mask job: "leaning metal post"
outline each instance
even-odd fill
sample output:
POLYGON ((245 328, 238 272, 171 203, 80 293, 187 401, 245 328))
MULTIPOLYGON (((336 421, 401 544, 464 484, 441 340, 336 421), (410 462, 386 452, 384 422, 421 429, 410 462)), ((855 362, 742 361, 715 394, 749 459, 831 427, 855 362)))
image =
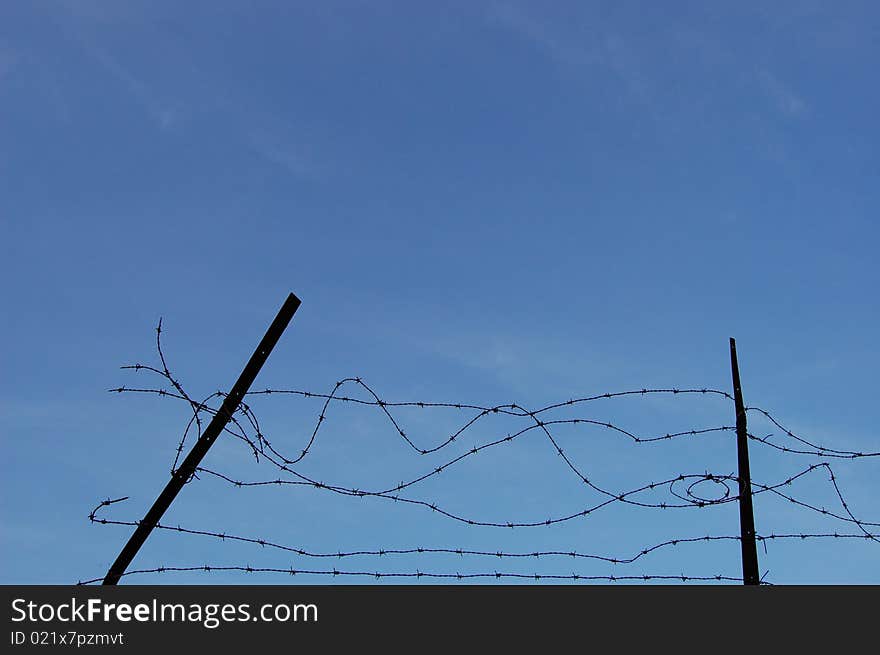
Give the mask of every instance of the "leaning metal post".
POLYGON ((177 495, 194 473, 211 446, 225 428, 299 306, 301 302, 294 294, 290 293, 228 395, 179 468, 175 471, 167 484, 127 542, 110 568, 103 581, 103 585, 116 585, 121 577, 177 495))

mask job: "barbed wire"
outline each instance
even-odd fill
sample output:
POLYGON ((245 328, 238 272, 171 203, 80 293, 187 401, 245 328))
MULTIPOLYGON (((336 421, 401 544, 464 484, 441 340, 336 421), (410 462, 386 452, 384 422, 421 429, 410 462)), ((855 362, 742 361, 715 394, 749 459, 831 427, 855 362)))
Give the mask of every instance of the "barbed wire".
MULTIPOLYGON (((213 538, 222 541, 234 541, 287 552, 310 558, 340 559, 365 556, 388 557, 399 555, 441 554, 495 558, 529 558, 554 557, 595 560, 613 564, 625 565, 634 563, 645 556, 662 549, 680 545, 718 541, 741 541, 741 535, 710 535, 670 539, 643 548, 630 557, 620 558, 571 550, 540 550, 521 552, 509 552, 501 550, 480 550, 468 548, 435 547, 387 548, 329 552, 315 552, 265 539, 207 530, 188 528, 156 523, 155 529, 213 538)), ((870 539, 874 535, 845 533, 771 533, 767 535, 757 534, 755 539, 760 542, 791 539, 803 540, 810 539, 870 539)), ((89 521, 103 525, 138 526, 140 521, 99 518, 96 513, 108 505, 129 499, 125 497, 120 499, 102 501, 89 515, 89 521)))
MULTIPOLYGON (((518 411, 517 416, 533 418, 534 424, 498 439, 476 446, 418 478, 378 492, 365 492, 355 489, 347 490, 354 495, 386 495, 395 490, 399 491, 443 472, 453 465, 486 449, 506 443, 534 429, 540 429, 548 439, 567 466, 582 482, 601 494, 627 502, 626 497, 612 492, 597 485, 584 475, 566 454, 549 430, 548 426, 564 424, 590 424, 613 430, 630 438, 637 443, 666 440, 682 436, 693 436, 713 432, 734 430, 732 426, 725 426, 671 433, 655 437, 639 437, 627 430, 608 422, 580 418, 543 421, 537 417, 537 412, 532 412, 512 402, 509 406, 500 406, 496 409, 518 411)), ((281 470, 293 474, 303 481, 321 487, 323 483, 306 477, 291 468, 292 464, 301 460, 313 442, 318 429, 325 419, 325 414, 323 409, 309 444, 296 459, 287 458, 273 447, 265 436, 260 433, 261 443, 282 461, 278 461, 260 449, 265 459, 281 470)), ((497 408, 480 408, 481 413, 450 436, 440 447, 448 445, 468 427, 472 426, 477 419, 490 413, 497 408)), ((253 442, 244 432, 240 423, 235 423, 240 432, 230 431, 255 449, 253 442)), ((171 394, 162 390, 146 389, 128 389, 123 387, 113 391, 139 391, 167 396, 171 394)), ((248 405, 243 405, 242 412, 248 415, 254 414, 248 405)), ((392 416, 392 420, 398 432, 403 432, 392 416)), ((233 481, 238 486, 256 486, 253 484, 243 484, 233 481)), ((199 472, 217 473, 206 469, 199 469, 199 472)), ((335 485, 329 485, 331 489, 343 490, 335 485)), ((646 389, 635 393, 653 393, 646 389)), ((254 417, 250 423, 259 426, 254 417)), ((687 391, 675 390, 674 393, 686 393, 687 391)), ((461 408, 462 405, 444 405, 461 408)), ((628 394, 632 392, 622 392, 616 395, 628 394)), ((440 449, 435 447, 429 453, 440 449)), ((709 390, 697 390, 701 393, 709 390)))
POLYGON ((795 434, 778 422, 778 420, 765 410, 755 407, 746 407, 746 412, 751 411, 759 413, 769 420, 780 429, 789 437, 814 449, 809 451, 793 449, 769 442, 770 434, 762 439, 749 434, 750 438, 776 449, 786 453, 813 455, 832 458, 853 459, 870 458, 880 456, 880 452, 869 452, 838 450, 815 444, 795 434))
MULTIPOLYGON (((599 510, 617 503, 652 509, 707 508, 740 500, 730 487, 740 482, 735 474, 688 473, 614 492, 585 475, 550 430, 563 425, 582 425, 606 429, 637 444, 649 444, 736 430, 726 425, 644 436, 609 421, 593 417, 545 418, 545 413, 565 408, 576 408, 599 401, 633 396, 664 395, 682 396, 713 395, 732 401, 730 393, 710 388, 646 388, 602 393, 560 401, 532 410, 516 402, 491 406, 472 403, 425 401, 386 401, 359 376, 340 379, 328 394, 296 389, 268 389, 248 392, 248 396, 288 395, 324 401, 305 446, 294 455, 286 455, 269 441, 252 407, 242 400, 223 431, 246 444, 258 464, 262 461, 289 477, 246 481, 208 467, 198 467, 192 477, 208 476, 237 488, 272 486, 301 486, 359 498, 372 497, 425 508, 465 525, 500 528, 532 528, 554 525, 593 515, 599 510), (552 515, 542 520, 480 520, 451 511, 433 501, 402 496, 400 492, 442 474, 460 462, 486 450, 508 444, 537 429, 578 482, 605 498, 572 512, 552 515), (411 479, 370 490, 317 480, 294 468, 308 456, 326 422, 330 407, 339 403, 378 410, 401 441, 417 455, 428 455, 452 446, 466 432, 493 415, 528 421, 528 425, 476 445, 411 479), (445 409, 471 412, 461 425, 430 446, 420 445, 404 428, 394 411, 402 408, 445 409), (677 501, 666 502, 642 497, 665 488, 677 501), (340 393, 349 384, 366 393, 366 399, 340 393), (709 498, 696 490, 708 482, 719 492, 709 498)), ((809 531, 755 536, 766 548, 768 540, 862 539, 878 542, 880 538, 869 529, 880 525, 854 516, 830 465, 822 460, 776 483, 751 482, 753 497, 767 492, 814 513, 858 527, 860 534, 809 531), (842 512, 811 503, 779 490, 820 469, 825 469, 842 512)), ((632 564, 648 554, 681 544, 741 539, 737 536, 717 535, 669 539, 641 549, 629 557, 614 557, 576 551, 540 550, 525 552, 438 547, 360 549, 334 553, 320 553, 248 536, 159 524, 157 529, 250 544, 312 558, 384 557, 388 555, 440 554, 508 559, 563 557, 616 564, 632 564)), ((493 578, 600 581, 635 580, 730 581, 742 582, 742 578, 721 575, 697 576, 650 574, 623 576, 498 572, 484 573, 345 571, 266 567, 205 565, 189 567, 160 567, 130 571, 124 575, 179 571, 232 571, 388 578, 470 579, 493 578)), ((111 392, 153 394, 186 402, 191 412, 177 445, 171 471, 174 475, 191 431, 202 434, 201 412, 213 416, 220 410, 210 404, 227 396, 221 389, 195 402, 169 368, 161 344, 162 320, 156 328, 156 345, 161 366, 133 364, 121 368, 156 375, 171 387, 116 387, 111 392)), ((854 460, 877 457, 880 453, 834 449, 810 441, 790 431, 767 410, 747 406, 746 411, 759 413, 802 448, 771 442, 772 434, 761 437, 748 433, 749 440, 787 454, 854 460)), ((141 522, 98 518, 96 512, 128 497, 101 502, 88 516, 92 523, 137 527, 141 522)))
MULTIPOLYGON (((608 399, 639 395, 660 394, 687 395, 695 394, 714 395, 733 401, 732 395, 724 391, 710 388, 647 388, 603 393, 552 403, 531 412, 517 403, 486 406, 472 403, 423 401, 384 401, 361 377, 347 377, 336 382, 330 393, 322 393, 293 389, 277 389, 267 388, 261 391, 249 391, 247 395, 294 395, 306 398, 324 399, 324 403, 307 444, 295 458, 285 457, 268 443, 251 408, 244 402, 240 402, 240 412, 247 418, 255 430, 257 445, 245 438, 256 455, 267 447, 288 465, 296 464, 306 456, 316 439, 319 431, 327 417, 326 413, 332 401, 379 408, 391 424, 396 432, 412 450, 423 455, 435 452, 453 443, 456 438, 482 418, 491 414, 502 414, 521 417, 531 417, 539 428, 542 424, 537 415, 556 409, 608 399), (410 438, 389 409, 405 407, 470 409, 479 412, 460 428, 431 448, 420 448, 410 438), (364 390, 373 400, 335 395, 345 384, 353 384, 364 390)), ((161 344, 161 318, 157 330, 156 346, 163 369, 137 363, 121 368, 152 372, 168 381, 177 392, 176 394, 163 389, 118 387, 109 391, 152 393, 184 400, 193 409, 195 421, 201 434, 199 414, 202 410, 214 414, 217 410, 206 405, 213 398, 225 398, 225 393, 220 390, 210 395, 201 403, 194 402, 169 370, 161 344)), ((794 449, 769 442, 770 434, 763 438, 749 435, 751 439, 775 449, 790 453, 854 459, 880 456, 880 452, 864 452, 835 449, 813 443, 788 429, 766 409, 749 406, 745 410, 760 413, 789 437, 813 449, 809 451, 794 449)), ((635 442, 659 440, 663 437, 643 439, 616 425, 592 419, 576 419, 572 422, 589 423, 605 427, 632 438, 635 442)), ((178 459, 188 431, 192 426, 189 422, 176 452, 178 459)))
MULTIPOLYGON (((502 414, 514 417, 533 417, 537 421, 528 429, 536 429, 543 425, 576 424, 594 425, 612 430, 630 438, 636 443, 647 443, 713 431, 735 431, 734 425, 700 430, 688 430, 651 437, 639 436, 616 424, 594 419, 581 418, 550 421, 540 421, 535 417, 548 410, 601 399, 638 395, 659 394, 719 394, 730 396, 724 392, 711 389, 647 389, 610 392, 553 404, 531 412, 514 403, 489 407, 464 403, 418 401, 389 402, 383 401, 369 401, 343 396, 295 390, 268 389, 249 393, 247 395, 285 394, 326 400, 306 446, 295 458, 288 458, 273 448, 259 427, 252 409, 243 401, 239 410, 255 427, 258 446, 246 437, 240 424, 235 423, 241 432, 227 431, 249 444, 255 453, 264 454, 263 448, 267 448, 287 464, 295 464, 302 460, 314 444, 318 431, 327 419, 326 410, 330 400, 358 405, 379 407, 389 418, 397 434, 404 438, 408 445, 419 454, 431 454, 451 444, 480 419, 491 414, 502 414), (418 448, 387 409, 394 407, 447 408, 476 410, 480 412, 433 448, 418 448)), ((770 441, 772 434, 761 437, 748 433, 750 440, 786 453, 845 459, 871 458, 880 456, 880 452, 840 450, 814 444, 786 428, 766 410, 748 406, 745 410, 759 412, 771 421, 788 436, 812 448, 808 450, 787 447, 770 441)), ((145 393, 192 402, 188 397, 158 388, 142 388, 121 386, 107 390, 116 393, 145 393)), ((213 398, 225 398, 225 392, 216 391, 197 404, 199 410, 213 415, 219 410, 206 404, 213 398)), ((121 368, 162 372, 148 366, 137 364, 121 368)), ((360 378, 346 378, 336 383, 336 388, 346 381, 357 381, 367 388, 360 378)), ((180 444, 178 452, 184 447, 180 444)))
MULTIPOLYGON (((249 565, 204 565, 187 567, 175 566, 166 566, 126 571, 120 577, 142 574, 173 572, 227 572, 231 571, 251 573, 274 573, 294 576, 299 575, 357 577, 373 578, 377 580, 386 579, 434 579, 445 580, 512 579, 542 581, 620 582, 625 581, 704 582, 728 581, 742 583, 743 578, 719 574, 707 576, 656 574, 624 575, 605 575, 536 573, 532 574, 493 571, 489 572, 462 573, 410 571, 400 572, 356 571, 332 569, 328 570, 313 570, 271 567, 253 567, 249 565)), ((78 586, 99 583, 104 578, 96 578, 85 581, 77 581, 78 586)), ((766 585, 771 584, 762 580, 759 584, 766 585)))
MULTIPOLYGON (((732 474, 722 475, 709 473, 697 474, 682 474, 657 482, 653 482, 625 491, 610 498, 570 513, 535 521, 488 521, 465 517, 445 509, 435 502, 403 497, 396 493, 385 491, 367 491, 310 480, 285 480, 280 478, 248 482, 234 479, 222 473, 199 466, 198 471, 212 476, 238 488, 273 486, 308 486, 350 496, 380 498, 410 505, 423 507, 458 522, 471 526, 506 528, 529 528, 554 525, 589 516, 617 501, 644 508, 663 509, 702 508, 738 501, 739 495, 730 495, 729 488, 721 498, 711 499, 695 496, 692 488, 703 481, 724 485, 728 482, 738 482, 738 477, 732 474), (657 502, 653 503, 628 500, 630 496, 657 489, 668 485, 671 495, 684 501, 680 503, 657 502), (690 481, 684 495, 676 493, 674 485, 690 481)), ((880 523, 861 520, 855 517, 849 509, 830 466, 826 462, 810 466, 778 483, 768 484, 752 481, 753 496, 771 492, 793 503, 829 518, 833 518, 855 524, 872 539, 877 540, 876 536, 864 526, 877 527, 880 523), (778 491, 782 487, 791 485, 795 481, 823 467, 830 473, 832 485, 847 516, 840 515, 825 508, 812 505, 778 491)))

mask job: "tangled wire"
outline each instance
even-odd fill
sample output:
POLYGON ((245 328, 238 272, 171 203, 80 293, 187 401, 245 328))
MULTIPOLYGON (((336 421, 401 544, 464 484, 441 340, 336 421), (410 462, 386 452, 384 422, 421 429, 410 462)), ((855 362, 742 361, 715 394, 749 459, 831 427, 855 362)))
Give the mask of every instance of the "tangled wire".
MULTIPOLYGON (((734 431, 735 427, 723 425, 648 436, 638 435, 616 424, 587 417, 550 419, 551 410, 582 407, 589 403, 628 396, 669 395, 675 396, 712 395, 733 401, 727 392, 705 388, 644 388, 573 398, 532 411, 517 403, 489 406, 461 402, 385 401, 360 377, 348 377, 337 382, 328 394, 285 388, 249 392, 249 396, 295 396, 324 401, 306 445, 289 455, 269 441, 252 407, 243 400, 223 432, 245 444, 254 459, 275 468, 278 478, 245 481, 225 472, 199 466, 193 477, 208 477, 237 488, 298 486, 345 496, 369 497, 422 508, 465 525, 502 528, 540 528, 589 516, 616 504, 661 510, 711 507, 738 501, 738 477, 732 473, 681 474, 620 491, 608 488, 589 477, 562 446, 551 430, 562 425, 588 425, 605 429, 636 444, 666 442, 734 431), (599 500, 574 511, 556 514, 540 520, 485 518, 461 514, 431 501, 402 494, 431 478, 439 477, 467 458, 507 445, 534 431, 543 437, 577 481, 600 496, 599 500), (378 411, 403 444, 420 457, 452 447, 464 433, 494 415, 528 422, 523 428, 477 445, 412 478, 370 489, 319 480, 305 474, 299 466, 312 450, 333 406, 341 404, 378 411), (399 408, 445 408, 470 413, 460 426, 432 445, 419 445, 393 413, 399 408), (366 399, 341 394, 347 385, 363 391, 366 399), (673 500, 658 500, 657 491, 665 488, 673 500)), ((850 510, 827 459, 875 459, 880 453, 842 450, 815 444, 791 432, 765 409, 746 408, 774 423, 796 446, 770 442, 770 436, 747 435, 752 442, 789 454, 810 455, 823 459, 775 484, 751 483, 752 495, 770 494, 828 518, 843 521, 858 530, 854 533, 809 532, 755 536, 766 547, 767 540, 798 539, 862 539, 880 542, 873 530, 880 524, 857 518, 850 510), (819 471, 826 471, 841 511, 827 510, 781 490, 819 471)), ((518 552, 445 547, 360 549, 344 552, 324 553, 253 537, 208 530, 158 524, 155 528, 227 542, 238 542, 312 558, 387 557, 395 555, 455 554, 463 557, 532 558, 566 557, 576 560, 594 560, 617 564, 632 564, 651 553, 681 544, 739 540, 739 535, 711 535, 664 540, 625 557, 561 550, 518 552)), ((386 571, 254 567, 248 566, 162 566, 128 571, 125 575, 179 571, 231 571, 338 576, 459 580, 512 578, 541 580, 614 581, 623 580, 742 581, 735 575, 675 575, 643 573, 638 575, 528 574, 510 572, 386 571)), ((175 474, 188 439, 203 435, 202 416, 214 416, 220 409, 211 404, 227 397, 219 390, 195 401, 168 367, 161 343, 162 320, 156 330, 157 367, 138 363, 121 368, 154 375, 163 386, 117 387, 110 392, 152 394, 186 403, 191 413, 176 447, 171 472, 175 474)), ((102 501, 88 516, 91 522, 104 525, 137 526, 139 521, 105 519, 99 511, 126 498, 102 501)), ((82 584, 99 581, 97 577, 82 584)))

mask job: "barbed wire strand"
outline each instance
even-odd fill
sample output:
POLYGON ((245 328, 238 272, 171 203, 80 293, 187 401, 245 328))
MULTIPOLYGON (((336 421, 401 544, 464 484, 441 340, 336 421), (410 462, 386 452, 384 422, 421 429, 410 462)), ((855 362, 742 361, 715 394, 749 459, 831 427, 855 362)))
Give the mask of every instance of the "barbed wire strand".
MULTIPOLYGON (((334 569, 328 570, 315 570, 269 567, 203 565, 186 567, 174 566, 166 566, 126 571, 120 576, 128 576, 142 574, 173 572, 223 572, 234 571, 250 573, 276 573, 290 575, 339 576, 376 578, 376 580, 387 579, 416 578, 457 580, 494 579, 506 579, 562 581, 607 582, 630 581, 701 582, 710 582, 722 581, 743 583, 741 578, 719 574, 708 576, 657 574, 623 575, 547 574, 530 574, 506 572, 449 573, 416 571, 408 572, 352 571, 334 569)), ((100 582, 104 578, 76 582, 79 586, 100 582)), ((770 583, 760 581, 764 586, 770 583)))
MULTIPOLYGON (((386 556, 424 554, 442 554, 496 558, 538 558, 556 557, 594 560, 623 565, 631 564, 656 551, 684 544, 703 543, 711 541, 741 541, 740 535, 714 535, 669 539, 640 549, 636 554, 629 557, 620 558, 577 551, 547 550, 519 552, 508 552, 500 550, 478 550, 467 548, 436 547, 386 548, 330 552, 315 552, 263 539, 207 530, 195 529, 157 523, 154 529, 213 538, 222 541, 235 541, 292 553, 304 557, 338 559, 366 556, 382 557, 386 556)), ((845 533, 772 533, 767 535, 756 534, 756 541, 796 539, 869 539, 872 535, 845 533)), ((127 499, 127 497, 114 500, 102 501, 88 516, 91 522, 104 525, 137 526, 141 522, 98 517, 96 513, 106 506, 127 499)))

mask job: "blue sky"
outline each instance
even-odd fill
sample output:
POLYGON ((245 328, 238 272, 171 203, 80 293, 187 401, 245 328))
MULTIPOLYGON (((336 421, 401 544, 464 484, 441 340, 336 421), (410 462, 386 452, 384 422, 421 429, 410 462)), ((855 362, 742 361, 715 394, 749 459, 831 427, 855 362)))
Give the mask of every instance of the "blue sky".
MULTIPOLYGON (((155 362, 154 328, 161 315, 168 363, 194 397, 229 388, 288 291, 304 302, 254 386, 329 392, 339 378, 360 376, 387 401, 430 400, 538 408, 559 400, 644 387, 730 389, 728 336, 737 338, 746 403, 766 408, 800 436, 835 448, 876 453, 877 286, 878 134, 878 9, 870 2, 652 3, 116 2, 5 2, 0 9, 0 206, 3 294, 0 423, 4 453, 0 580, 5 583, 64 583, 101 576, 129 534, 126 528, 89 525, 87 514, 102 498, 131 496, 107 517, 138 519, 163 487, 187 413, 186 406, 168 399, 105 392, 144 380, 119 365, 155 362)), ((380 499, 343 498, 311 489, 233 490, 205 478, 186 487, 167 517, 195 528, 250 535, 317 551, 425 546, 627 554, 670 538, 739 532, 734 504, 664 513, 623 507, 572 525, 522 530, 464 528, 417 508, 400 508, 380 499)), ((592 501, 535 431, 508 448, 482 453, 412 492, 474 515, 542 520, 592 501)), ((353 486, 414 477, 459 453, 420 457, 406 447, 376 411, 336 405, 301 472, 353 486)), ((620 491, 656 475, 735 471, 733 434, 657 444, 628 444, 606 432, 565 429, 558 434, 592 478, 620 491)), ((828 539, 772 544, 758 553, 768 580, 781 583, 880 583, 878 543, 828 539)), ((586 404, 570 415, 612 422, 643 435, 733 423, 731 404, 718 398, 652 396, 586 404)), ((226 545, 201 537, 156 534, 142 551, 135 567, 214 564, 315 568, 280 552, 226 545)), ((518 570, 608 575, 611 567, 588 561, 517 562, 413 557, 337 563, 353 570, 518 570)), ((738 545, 725 542, 652 555, 627 572, 739 575, 738 545)), ((271 397, 253 403, 274 446, 302 450, 321 407, 314 400, 271 397)), ((850 531, 853 525, 817 517, 766 495, 754 499, 757 532, 850 531)), ((831 462, 855 515, 876 522, 877 462, 831 462)), ((753 480, 773 484, 823 459, 784 454, 752 442, 753 480)), ((214 447, 205 463, 254 481, 278 476, 228 437, 214 447)), ((454 410, 402 411, 401 420, 419 444, 438 444, 460 418, 454 410)), ((234 574, 142 575, 131 582, 283 582, 234 574)), ((820 505, 840 507, 823 473, 797 491, 820 505)), ((491 440, 517 422, 503 419, 469 431, 466 446, 491 440)), ((778 429, 750 413, 754 433, 785 443, 778 429)))

